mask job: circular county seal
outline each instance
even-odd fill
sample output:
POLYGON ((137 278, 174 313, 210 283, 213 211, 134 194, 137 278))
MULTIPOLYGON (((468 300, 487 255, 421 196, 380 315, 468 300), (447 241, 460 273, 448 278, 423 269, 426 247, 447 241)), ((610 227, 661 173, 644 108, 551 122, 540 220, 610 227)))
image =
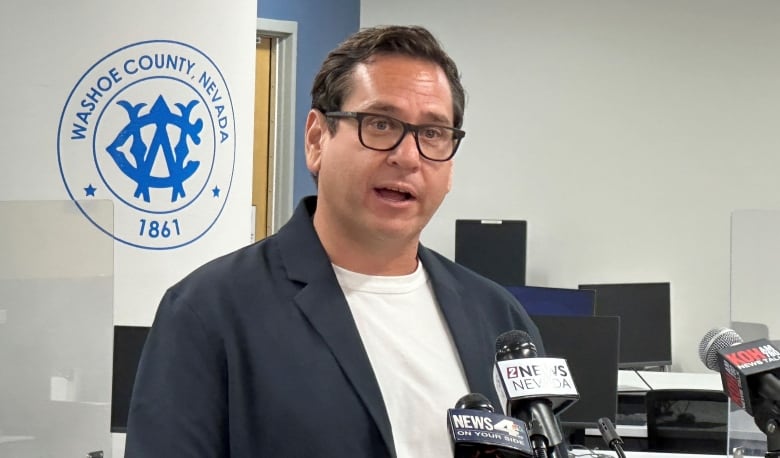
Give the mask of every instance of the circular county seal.
POLYGON ((223 210, 231 185, 235 160, 235 121, 230 93, 221 72, 208 56, 191 45, 170 40, 152 40, 127 45, 110 53, 89 68, 69 94, 59 122, 57 150, 60 170, 67 192, 85 216, 103 232, 130 246, 155 250, 177 248, 197 240, 213 226, 223 210), (90 213, 91 206, 82 204, 91 199, 109 199, 114 201, 114 227, 103 227, 90 213))

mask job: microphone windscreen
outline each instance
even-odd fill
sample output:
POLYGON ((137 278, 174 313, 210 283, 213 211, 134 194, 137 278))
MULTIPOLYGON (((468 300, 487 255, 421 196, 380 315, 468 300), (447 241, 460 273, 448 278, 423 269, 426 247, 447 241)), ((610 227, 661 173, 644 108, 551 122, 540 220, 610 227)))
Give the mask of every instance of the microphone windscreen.
POLYGON ((727 328, 714 328, 707 332, 699 344, 699 357, 703 364, 709 369, 715 371, 719 371, 718 360, 718 355, 719 351, 734 345, 743 343, 743 339, 734 330, 727 328))
POLYGON ((512 330, 503 333, 497 337, 495 344, 496 354, 496 359, 500 360, 524 358, 537 356, 536 347, 531 337, 527 332, 519 330, 512 330))
POLYGON ((456 409, 468 409, 494 412, 494 407, 488 398, 480 393, 470 393, 460 398, 456 403, 454 407, 456 409))

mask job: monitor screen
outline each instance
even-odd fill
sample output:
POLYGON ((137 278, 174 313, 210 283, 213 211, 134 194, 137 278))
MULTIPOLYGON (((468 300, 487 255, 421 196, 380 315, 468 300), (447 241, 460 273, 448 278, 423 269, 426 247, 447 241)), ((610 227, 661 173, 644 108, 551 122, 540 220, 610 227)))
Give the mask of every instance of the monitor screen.
POLYGON ((524 285, 526 269, 526 242, 527 222, 522 220, 473 220, 457 219, 455 230, 455 262, 460 264, 502 285, 524 285))
POLYGON ((672 361, 671 346, 670 283, 590 284, 579 285, 579 289, 587 289, 595 291, 595 314, 599 316, 619 316, 621 321, 620 367, 626 369, 640 369, 648 367, 670 365, 672 361))
POLYGON ((559 415, 563 428, 576 428, 597 427, 597 419, 607 417, 614 423, 617 411, 619 324, 619 317, 551 316, 531 316, 540 331, 547 356, 565 358, 580 397, 580 399, 559 415))
POLYGON ((129 405, 137 368, 149 328, 134 326, 114 326, 114 335, 113 371, 112 386, 111 411, 111 433, 122 433, 126 432, 129 405))
POLYGON ((595 292, 590 290, 571 289, 529 286, 507 286, 506 288, 515 296, 529 314, 536 315, 594 316, 595 292))

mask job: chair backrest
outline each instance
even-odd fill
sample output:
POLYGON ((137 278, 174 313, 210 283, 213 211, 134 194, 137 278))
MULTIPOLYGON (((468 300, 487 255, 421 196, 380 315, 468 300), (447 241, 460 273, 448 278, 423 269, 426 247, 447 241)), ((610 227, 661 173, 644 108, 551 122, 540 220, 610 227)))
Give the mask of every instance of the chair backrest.
POLYGON ((648 451, 660 452, 693 453, 710 454, 727 454, 728 418, 728 404, 726 395, 722 391, 669 389, 647 391, 645 399, 647 423, 648 451))

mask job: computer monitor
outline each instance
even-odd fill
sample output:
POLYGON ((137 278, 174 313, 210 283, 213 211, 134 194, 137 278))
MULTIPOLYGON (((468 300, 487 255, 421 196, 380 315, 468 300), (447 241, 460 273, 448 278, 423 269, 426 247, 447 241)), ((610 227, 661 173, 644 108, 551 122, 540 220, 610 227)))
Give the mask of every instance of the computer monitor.
POLYGON ((539 329, 547 356, 565 358, 580 397, 580 399, 559 415, 563 428, 573 430, 579 428, 597 427, 597 419, 607 416, 614 424, 617 411, 618 361, 620 325, 617 317, 556 316, 536 315, 531 317, 539 329))
POLYGON ((640 369, 648 367, 670 365, 672 361, 671 347, 670 283, 585 284, 578 285, 580 289, 595 290, 595 314, 599 316, 619 316, 621 320, 620 365, 622 369, 640 369))
POLYGON ((149 329, 148 327, 136 326, 114 326, 114 335, 113 371, 112 386, 111 409, 111 433, 122 433, 126 432, 130 400, 132 393, 136 372, 142 351, 149 329))
POLYGON ((590 290, 570 289, 533 286, 508 286, 506 287, 523 306, 528 313, 534 315, 594 316, 595 292, 590 290))
POLYGON ((580 399, 559 415, 563 429, 596 428, 598 418, 607 417, 614 423, 617 409, 618 350, 620 339, 620 319, 616 317, 531 315, 531 318, 539 329, 547 356, 566 359, 580 399))
POLYGON ((460 264, 502 285, 525 285, 526 263, 526 242, 527 222, 522 220, 477 220, 457 219, 455 230, 455 261, 460 264))

